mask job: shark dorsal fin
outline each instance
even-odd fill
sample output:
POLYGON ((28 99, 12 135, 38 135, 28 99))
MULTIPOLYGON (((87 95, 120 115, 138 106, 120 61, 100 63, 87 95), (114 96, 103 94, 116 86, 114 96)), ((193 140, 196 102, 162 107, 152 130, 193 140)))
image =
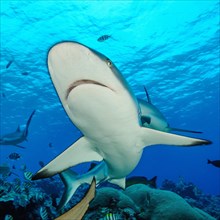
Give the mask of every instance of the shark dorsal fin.
POLYGON ((147 99, 148 103, 152 104, 150 97, 145 86, 144 87, 145 92, 147 99))
POLYGON ((19 132, 21 131, 20 126, 19 124, 16 131, 19 132))

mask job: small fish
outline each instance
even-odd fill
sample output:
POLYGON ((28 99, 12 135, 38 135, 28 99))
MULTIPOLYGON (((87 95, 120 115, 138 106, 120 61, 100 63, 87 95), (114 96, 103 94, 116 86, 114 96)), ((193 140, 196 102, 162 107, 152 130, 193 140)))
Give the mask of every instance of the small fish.
POLYGON ((110 38, 112 36, 108 35, 104 35, 100 37, 97 39, 97 41, 102 42, 103 42, 110 38))
POLYGON ((126 188, 132 185, 137 184, 142 184, 147 185, 153 188, 154 188, 158 187, 156 185, 157 176, 153 177, 153 178, 148 180, 146 177, 142 176, 134 176, 132 177, 126 178, 126 188))
POLYGON ((17 184, 13 186, 14 191, 17 193, 21 193, 21 188, 19 184, 17 184))
POLYGON ((12 153, 9 155, 9 159, 14 160, 16 160, 20 158, 21 156, 17 153, 12 153))
POLYGON ((11 65, 13 61, 12 59, 11 62, 10 60, 6 66, 6 69, 8 69, 11 65))
POLYGON ((119 215, 114 213, 110 213, 112 212, 108 213, 107 213, 103 219, 104 220, 118 220, 122 218, 119 218, 119 215))
POLYGON ((45 165, 43 161, 39 161, 39 163, 40 167, 44 167, 44 165, 45 165))
POLYGON ((47 211, 45 207, 40 207, 40 216, 42 220, 47 220, 48 219, 48 215, 47 211))
MULTIPOLYGON (((42 203, 45 199, 45 195, 43 193, 39 192, 35 193, 35 195, 31 198, 34 198, 37 203, 42 203)), ((44 208, 44 207, 43 206, 43 208, 44 208)))
POLYGON ((16 169, 15 164, 14 166, 13 164, 12 169, 16 169))
POLYGON ((27 189, 31 188, 32 184, 30 181, 25 181, 23 184, 24 188, 27 189))
POLYGON ((32 179, 33 173, 28 171, 27 171, 23 173, 25 174, 24 175, 25 179, 31 181, 32 179))
POLYGON ((210 164, 211 164, 216 167, 220 168, 220 160, 216 160, 212 161, 208 159, 207 163, 210 164))
POLYGON ((5 220, 13 220, 13 216, 8 214, 7 214, 4 219, 5 220))
POLYGON ((49 147, 52 148, 53 147, 52 143, 49 143, 49 147))
POLYGON ((21 74, 25 76, 29 75, 29 73, 27 72, 22 72, 21 74))
POLYGON ((5 93, 2 93, 2 97, 5 98, 6 98, 6 97, 5 93))

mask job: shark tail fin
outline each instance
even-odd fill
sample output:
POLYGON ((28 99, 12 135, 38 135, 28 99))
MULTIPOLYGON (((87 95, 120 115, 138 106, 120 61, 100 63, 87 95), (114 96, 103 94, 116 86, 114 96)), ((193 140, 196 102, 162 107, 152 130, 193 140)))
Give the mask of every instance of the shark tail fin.
POLYGON ((65 190, 60 201, 59 205, 57 209, 60 210, 66 205, 73 195, 77 189, 81 184, 81 183, 77 178, 78 175, 73 171, 69 169, 60 173, 59 175, 61 179, 65 186, 65 190))
POLYGON ((26 124, 28 130, 28 128, 30 123, 34 114, 35 114, 36 110, 34 110, 31 114, 26 124))
POLYGON ((188 130, 176 128, 172 128, 171 126, 170 130, 175 131, 183 132, 192 133, 196 133, 200 134, 203 132, 198 131, 188 130))
POLYGON ((157 178, 157 176, 155 176, 149 180, 149 184, 150 182, 152 187, 157 188, 157 182, 156 184, 157 178))
POLYGON ((31 114, 26 124, 26 130, 25 128, 26 131, 25 136, 29 135, 28 134, 28 129, 33 116, 35 114, 36 110, 34 110, 31 114))
POLYGON ((141 127, 140 137, 138 145, 137 145, 140 150, 143 150, 144 147, 152 145, 163 144, 167 145, 184 146, 188 147, 188 146, 207 145, 212 143, 211 141, 183 136, 178 135, 165 132, 162 132, 157 130, 141 127))

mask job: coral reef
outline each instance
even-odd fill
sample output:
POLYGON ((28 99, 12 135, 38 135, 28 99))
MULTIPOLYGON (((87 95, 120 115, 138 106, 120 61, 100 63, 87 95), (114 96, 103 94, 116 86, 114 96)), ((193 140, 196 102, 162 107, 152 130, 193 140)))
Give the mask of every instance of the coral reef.
MULTIPOLYGON (((176 219, 184 219, 191 220, 201 219, 211 220, 215 218, 220 220, 220 196, 216 196, 206 195, 193 184, 182 181, 175 183, 169 180, 165 180, 162 185, 161 189, 154 189, 142 184, 135 184, 129 187, 125 190, 109 186, 100 186, 96 191, 96 197, 90 204, 89 209, 83 219, 85 220, 94 219, 107 219, 106 216, 113 216, 117 219, 139 220, 176 219)), ((83 197, 88 188, 87 184, 82 185, 76 192, 76 193, 70 201, 59 213, 56 208, 61 198, 64 188, 59 178, 55 177, 51 179, 40 180, 35 182, 16 178, 13 181, 9 182, 6 177, 0 179, 0 219, 4 219, 6 215, 12 215, 14 220, 26 220, 54 219, 67 211, 80 201, 83 197)))
POLYGON ((207 195, 202 192, 197 186, 190 182, 188 183, 184 182, 183 178, 180 178, 178 182, 176 183, 170 180, 164 180, 162 184, 161 189, 165 190, 169 190, 176 193, 186 200, 191 206, 201 209, 209 214, 214 217, 220 220, 220 205, 219 207, 220 201, 220 195, 215 196, 211 195, 207 195))

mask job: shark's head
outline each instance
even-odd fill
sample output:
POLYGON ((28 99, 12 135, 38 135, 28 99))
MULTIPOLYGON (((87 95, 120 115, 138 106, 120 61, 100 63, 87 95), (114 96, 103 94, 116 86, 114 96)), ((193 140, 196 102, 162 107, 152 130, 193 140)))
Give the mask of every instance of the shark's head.
MULTIPOLYGON (((51 77, 58 94, 64 107, 70 118, 71 118, 71 112, 68 108, 71 104, 72 99, 68 99, 74 91, 78 88, 83 85, 84 87, 89 86, 93 85, 97 87, 101 87, 107 89, 113 93, 119 94, 126 93, 131 93, 128 95, 133 96, 133 95, 127 83, 121 75, 116 67, 110 59, 100 53, 81 44, 74 42, 64 42, 54 45, 50 50, 48 56, 48 66, 51 77)), ((134 101, 136 100, 134 97, 134 101)))

